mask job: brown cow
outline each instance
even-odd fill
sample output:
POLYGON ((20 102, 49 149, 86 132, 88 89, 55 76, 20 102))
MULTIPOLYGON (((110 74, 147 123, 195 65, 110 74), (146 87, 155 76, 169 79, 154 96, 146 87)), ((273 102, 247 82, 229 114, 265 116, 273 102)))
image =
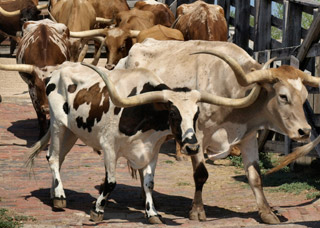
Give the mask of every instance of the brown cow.
POLYGON ((222 41, 227 41, 227 24, 226 20, 224 16, 224 11, 222 7, 218 5, 208 4, 200 0, 190 4, 184 4, 180 5, 177 9, 177 16, 178 20, 174 27, 175 28, 180 30, 184 35, 185 40, 199 40, 222 41))
POLYGON ((40 9, 48 7, 46 5, 38 6, 38 1, 34 0, 12 0, 10 1, 0 1, 0 9, 1 7, 0 16, 0 29, 2 32, 0 35, 0 43, 8 37, 13 38, 11 41, 10 53, 12 54, 16 46, 16 41, 15 37, 17 32, 22 30, 22 26, 25 21, 34 20, 38 20, 38 16, 41 12, 40 9))
MULTIPOLYGON (((70 31, 78 31, 89 30, 93 28, 96 22, 96 15, 95 10, 89 1, 85 0, 61 0, 56 3, 52 5, 51 14, 54 19, 59 23, 63 23, 68 27, 70 31)), ((73 38, 69 40, 71 44, 70 47, 70 61, 82 61, 82 59, 79 59, 79 56, 82 56, 81 52, 85 45, 87 41, 85 40, 81 40, 77 38, 73 38)))
POLYGON ((5 70, 14 70, 19 71, 22 78, 28 85, 30 96, 37 115, 40 129, 40 138, 46 133, 48 125, 47 124, 46 115, 48 112, 48 103, 45 91, 45 80, 50 73, 52 72, 56 65, 60 64, 69 59, 69 50, 68 46, 69 38, 69 29, 63 24, 59 23, 55 23, 48 19, 43 20, 26 22, 23 27, 24 36, 22 38, 17 51, 17 61, 18 65, 9 68, 4 65, 0 65, 0 69, 5 70), (23 63, 38 66, 34 69, 41 69, 39 70, 30 70, 18 67, 23 63))
POLYGON ((168 5, 153 0, 150 0, 146 1, 139 1, 135 3, 134 7, 139 9, 152 12, 155 16, 155 22, 154 20, 155 25, 160 24, 168 27, 172 27, 171 26, 174 21, 175 20, 174 15, 168 6, 168 5))

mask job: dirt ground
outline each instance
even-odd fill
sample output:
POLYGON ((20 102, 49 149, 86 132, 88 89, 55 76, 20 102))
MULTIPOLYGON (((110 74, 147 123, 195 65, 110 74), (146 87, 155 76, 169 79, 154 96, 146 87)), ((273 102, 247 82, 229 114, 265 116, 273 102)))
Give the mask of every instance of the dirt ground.
MULTIPOLYGON (((61 171, 62 178, 67 197, 67 208, 63 211, 57 211, 53 210, 49 196, 49 189, 51 185, 51 176, 44 152, 37 158, 34 171, 30 177, 25 165, 26 157, 31 146, 37 139, 38 132, 36 116, 30 101, 26 84, 17 73, 0 71, 0 94, 2 98, 0 105, 0 209, 4 208, 20 215, 28 216, 28 220, 24 221, 24 227, 90 227, 94 226, 109 227, 149 227, 144 216, 144 209, 140 195, 140 181, 130 177, 125 159, 119 159, 117 169, 117 185, 106 207, 103 223, 95 224, 89 220, 89 212, 92 203, 98 195, 99 184, 104 177, 103 158, 79 141, 68 155, 61 171)), ((265 193, 270 205, 277 211, 283 224, 273 226, 262 224, 258 214, 254 196, 246 181, 243 170, 230 165, 230 160, 223 160, 213 163, 208 161, 206 165, 210 176, 204 187, 203 196, 207 218, 206 222, 191 221, 187 218, 194 192, 191 162, 187 161, 177 162, 174 157, 174 143, 170 141, 162 147, 156 171, 154 197, 157 208, 167 226, 200 227, 320 227, 320 203, 318 199, 307 200, 304 194, 298 194, 268 191, 275 186, 265 186, 265 193)), ((0 63, 15 63, 14 59, 8 59, 0 58, 0 63)), ((155 227, 162 227, 166 225, 160 225, 155 227)))

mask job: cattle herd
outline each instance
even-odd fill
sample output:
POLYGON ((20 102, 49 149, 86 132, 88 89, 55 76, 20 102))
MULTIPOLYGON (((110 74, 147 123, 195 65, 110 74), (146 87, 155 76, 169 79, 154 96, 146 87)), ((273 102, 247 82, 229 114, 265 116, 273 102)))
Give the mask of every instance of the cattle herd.
MULTIPOLYGON (((132 172, 139 172, 145 203, 146 218, 151 225, 163 223, 154 205, 152 195, 155 170, 160 147, 166 140, 174 138, 176 142, 177 159, 181 159, 182 154, 191 157, 195 192, 189 215, 189 219, 204 221, 206 217, 202 197, 202 189, 209 175, 205 166, 205 152, 210 160, 226 158, 235 146, 241 151, 245 172, 255 197, 260 217, 263 222, 270 224, 280 223, 279 218, 272 212, 263 191, 258 161, 257 131, 261 129, 273 130, 298 141, 308 141, 311 129, 304 115, 303 104, 308 94, 305 85, 319 87, 320 79, 309 75, 293 67, 284 65, 278 68, 269 68, 271 61, 261 65, 238 46, 227 41, 228 31, 223 9, 219 5, 208 4, 200 0, 179 6, 174 14, 167 5, 153 0, 138 1, 131 10, 125 0, 52 0, 46 5, 38 5, 38 0, 0 0, 0 43, 8 37, 12 41, 11 54, 15 53, 17 64, 0 64, 0 70, 17 71, 28 86, 30 97, 38 118, 39 128, 39 141, 32 147, 28 163, 31 167, 35 158, 50 143, 46 157, 53 175, 51 193, 54 208, 66 208, 66 197, 60 175, 60 169, 67 153, 71 150, 77 139, 81 139, 85 144, 104 154, 105 180, 100 189, 100 194, 89 215, 92 221, 102 221, 107 198, 116 186, 115 171, 118 157, 125 157, 132 172), (90 64, 82 63, 88 49, 89 41, 95 44, 94 61, 90 64), (96 66, 101 56, 107 56, 107 63, 105 67, 96 66), (49 18, 38 20, 39 15, 44 8, 48 12, 49 18)), ((319 139, 293 153, 296 157, 310 150, 319 139)))

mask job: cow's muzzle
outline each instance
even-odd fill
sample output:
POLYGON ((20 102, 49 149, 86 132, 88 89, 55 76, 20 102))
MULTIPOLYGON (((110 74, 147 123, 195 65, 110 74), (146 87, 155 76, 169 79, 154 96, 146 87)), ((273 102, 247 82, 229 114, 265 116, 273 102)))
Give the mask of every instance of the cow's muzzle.
POLYGON ((198 153, 199 151, 199 146, 200 148, 199 144, 187 144, 189 145, 185 145, 185 150, 187 153, 187 155, 194 155, 198 153))
POLYGON ((194 155, 198 153, 199 151, 199 147, 200 147, 198 142, 195 136, 196 135, 192 135, 192 137, 190 138, 186 138, 182 143, 182 152, 183 152, 188 155, 194 155))
POLYGON ((105 68, 109 70, 113 70, 115 66, 115 64, 107 64, 106 63, 105 68))
POLYGON ((296 141, 303 141, 308 140, 311 134, 311 129, 309 128, 300 128, 298 131, 299 136, 299 140, 296 141))

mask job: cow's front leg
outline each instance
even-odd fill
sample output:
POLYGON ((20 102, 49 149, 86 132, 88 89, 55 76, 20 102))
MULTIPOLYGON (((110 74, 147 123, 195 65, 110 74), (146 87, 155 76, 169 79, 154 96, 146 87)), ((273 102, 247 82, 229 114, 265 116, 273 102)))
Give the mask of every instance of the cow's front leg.
POLYGON ((114 150, 109 149, 111 148, 105 148, 107 149, 103 149, 104 153, 104 160, 106 173, 104 182, 100 187, 99 194, 100 194, 98 198, 94 203, 93 208, 90 212, 90 219, 95 222, 102 221, 103 219, 104 213, 104 209, 108 198, 110 194, 114 189, 116 185, 115 173, 116 163, 116 157, 114 153, 114 150))
POLYGON ((161 217, 156 210, 155 207, 152 196, 152 192, 154 187, 154 176, 156 165, 157 159, 157 155, 155 155, 155 156, 152 160, 145 168, 141 169, 143 176, 143 188, 145 195, 145 210, 147 219, 150 224, 162 224, 161 217))
POLYGON ((192 204, 192 208, 189 213, 189 219, 194 220, 198 220, 202 221, 206 220, 206 215, 204 210, 202 196, 202 192, 203 186, 208 178, 208 173, 206 168, 204 164, 204 159, 203 154, 204 153, 200 152, 198 154, 191 157, 194 172, 195 192, 194 198, 192 204))
POLYGON ((47 131, 48 129, 48 122, 46 116, 46 110, 48 106, 48 103, 45 91, 45 86, 43 82, 36 75, 32 80, 34 81, 30 84, 29 82, 29 92, 35 111, 36 111, 39 128, 40 132, 39 133, 39 139, 43 137, 47 131))
POLYGON ((272 211, 269 205, 263 192, 262 181, 260 175, 260 169, 258 163, 259 156, 258 155, 258 147, 257 140, 255 134, 250 139, 245 141, 241 143, 240 148, 239 148, 242 153, 243 161, 244 166, 246 175, 248 179, 250 186, 256 198, 257 206, 258 206, 259 214, 263 222, 269 224, 276 224, 281 222, 276 215, 272 211))

